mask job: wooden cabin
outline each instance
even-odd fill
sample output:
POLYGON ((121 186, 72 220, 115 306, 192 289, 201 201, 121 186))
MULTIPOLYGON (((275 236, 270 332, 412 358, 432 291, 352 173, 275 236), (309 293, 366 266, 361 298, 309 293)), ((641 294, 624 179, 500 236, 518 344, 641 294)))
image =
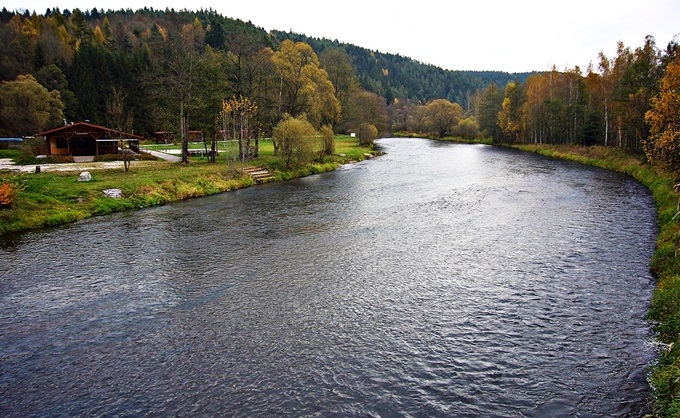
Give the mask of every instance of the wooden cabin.
POLYGON ((66 125, 47 131, 36 134, 36 136, 44 137, 46 142, 47 155, 93 156, 98 156, 104 154, 117 154, 119 147, 123 144, 127 144, 133 151, 138 152, 139 148, 139 142, 142 138, 141 136, 123 132, 117 130, 96 125, 85 122, 79 122, 66 125))

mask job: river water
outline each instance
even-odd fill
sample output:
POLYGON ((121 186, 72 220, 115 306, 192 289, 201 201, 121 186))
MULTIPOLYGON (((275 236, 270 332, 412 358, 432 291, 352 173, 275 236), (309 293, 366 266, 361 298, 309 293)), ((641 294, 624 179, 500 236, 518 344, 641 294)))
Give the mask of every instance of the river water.
POLYGON ((148 209, 89 219, 69 226, 0 238, 0 415, 6 417, 49 416, 499 416, 639 416, 646 412, 650 394, 645 373, 656 357, 653 334, 645 318, 654 284, 648 268, 656 234, 655 213, 648 191, 630 178, 611 172, 506 149, 477 145, 457 145, 417 139, 386 139, 378 142, 387 155, 319 175, 148 209))

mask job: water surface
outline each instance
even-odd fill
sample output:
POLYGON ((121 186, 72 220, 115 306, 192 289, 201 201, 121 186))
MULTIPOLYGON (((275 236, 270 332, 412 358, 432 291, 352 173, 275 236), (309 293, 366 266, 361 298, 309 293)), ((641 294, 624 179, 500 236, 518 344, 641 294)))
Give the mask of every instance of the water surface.
POLYGON ((615 173, 510 150, 476 145, 456 145, 416 139, 387 139, 378 142, 387 155, 328 173, 149 209, 90 219, 70 226, 0 238, 0 376, 0 415, 5 416, 396 416, 638 416, 647 412, 646 370, 656 356, 646 315, 654 283, 648 269, 656 232, 655 214, 649 193, 637 182, 615 173))

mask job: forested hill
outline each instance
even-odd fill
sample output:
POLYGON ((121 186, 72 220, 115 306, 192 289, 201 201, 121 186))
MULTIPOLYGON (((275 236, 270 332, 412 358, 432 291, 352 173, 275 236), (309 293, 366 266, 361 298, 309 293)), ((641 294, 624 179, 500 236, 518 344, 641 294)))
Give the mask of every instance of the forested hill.
POLYGON ((511 73, 496 71, 456 71, 446 70, 429 64, 425 64, 404 56, 369 50, 361 47, 332 40, 315 38, 290 32, 270 31, 278 42, 289 39, 295 42, 306 42, 319 54, 330 48, 341 48, 349 55, 362 87, 387 99, 388 104, 395 98, 408 98, 416 102, 426 103, 434 99, 444 98, 452 102, 456 102, 467 108, 467 104, 475 90, 482 91, 493 82, 501 88, 511 81, 523 84, 531 73, 511 73))
POLYGON ((403 123, 391 127, 386 108, 399 97, 402 106, 423 106, 439 98, 458 103, 464 112, 471 110, 473 98, 477 100, 492 82, 501 90, 512 81, 522 84, 529 75, 494 72, 449 71, 398 55, 382 53, 353 45, 277 31, 269 32, 248 22, 226 17, 212 10, 195 11, 145 8, 137 10, 71 10, 47 9, 44 14, 10 11, 4 8, 0 11, 0 83, 9 97, 16 92, 26 95, 34 87, 50 117, 20 118, 25 112, 19 104, 31 102, 21 99, 13 114, 8 105, 0 103, 4 110, 0 116, 0 135, 30 135, 66 121, 89 120, 96 124, 149 134, 158 130, 181 131, 185 112, 191 115, 190 129, 215 130, 215 118, 223 109, 223 100, 236 97, 247 98, 258 104, 256 125, 262 132, 269 133, 285 114, 295 117, 304 114, 315 119, 319 127, 326 124, 341 132, 366 124, 372 125, 380 132, 406 128, 403 123), (302 89, 300 75, 287 71, 287 64, 303 58, 314 75, 315 89, 302 89), (299 92, 315 91, 313 97, 299 92), (331 89, 321 88, 331 83, 331 89), (284 83, 282 77, 292 78, 284 83))

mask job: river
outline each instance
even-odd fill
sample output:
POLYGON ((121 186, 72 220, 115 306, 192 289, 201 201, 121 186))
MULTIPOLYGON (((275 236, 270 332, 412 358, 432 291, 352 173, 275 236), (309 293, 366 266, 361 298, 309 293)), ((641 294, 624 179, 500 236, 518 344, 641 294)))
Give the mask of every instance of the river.
POLYGON ((53 416, 486 416, 639 416, 648 411, 649 388, 645 373, 656 357, 653 333, 645 317, 655 283, 648 269, 656 233, 656 215, 649 191, 633 180, 620 174, 527 153, 481 145, 451 144, 419 139, 385 139, 377 142, 386 155, 327 173, 174 204, 94 218, 63 227, 0 237, 0 415, 6 417, 53 416))

